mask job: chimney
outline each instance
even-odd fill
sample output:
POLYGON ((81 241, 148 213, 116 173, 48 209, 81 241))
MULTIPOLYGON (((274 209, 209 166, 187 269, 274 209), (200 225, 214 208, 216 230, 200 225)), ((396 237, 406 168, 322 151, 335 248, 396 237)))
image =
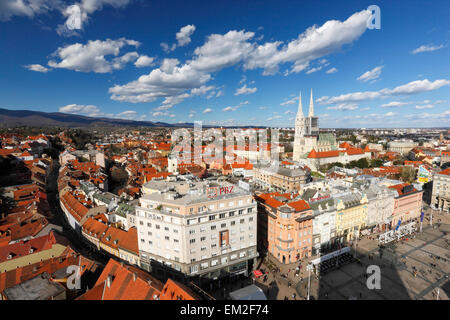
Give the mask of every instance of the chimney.
POLYGON ((133 280, 135 283, 136 279, 136 273, 133 273, 133 280))
POLYGON ((109 289, 111 285, 111 277, 108 275, 106 279, 106 285, 109 289))

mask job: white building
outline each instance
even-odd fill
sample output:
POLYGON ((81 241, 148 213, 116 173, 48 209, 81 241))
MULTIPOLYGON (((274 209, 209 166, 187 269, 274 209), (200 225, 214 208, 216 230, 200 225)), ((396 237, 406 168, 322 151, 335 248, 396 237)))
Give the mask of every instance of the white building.
POLYGON ((256 204, 250 192, 228 183, 182 181, 170 182, 162 180, 153 180, 145 185, 143 189, 144 196, 140 198, 140 206, 136 207, 136 223, 141 264, 145 268, 154 270, 156 264, 166 271, 166 266, 174 269, 189 277, 200 275, 207 278, 213 279, 221 277, 225 274, 247 274, 251 269, 253 261, 257 256, 256 245, 257 222, 256 217, 256 204))

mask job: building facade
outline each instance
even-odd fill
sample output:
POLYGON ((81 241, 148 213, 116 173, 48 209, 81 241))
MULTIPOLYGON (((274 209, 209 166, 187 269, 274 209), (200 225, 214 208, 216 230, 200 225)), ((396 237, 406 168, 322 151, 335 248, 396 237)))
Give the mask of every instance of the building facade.
POLYGON ((216 183, 212 182, 184 181, 171 182, 160 180, 156 180, 145 184, 144 195, 140 199, 140 204, 136 209, 136 223, 141 266, 149 270, 155 265, 165 266, 175 270, 187 277, 198 277, 213 279, 219 278, 229 275, 248 274, 257 255, 256 244, 256 203, 249 192, 227 182, 216 183))
POLYGON ((431 206, 439 210, 449 212, 450 210, 450 168, 448 168, 435 174, 433 180, 433 184, 431 206))

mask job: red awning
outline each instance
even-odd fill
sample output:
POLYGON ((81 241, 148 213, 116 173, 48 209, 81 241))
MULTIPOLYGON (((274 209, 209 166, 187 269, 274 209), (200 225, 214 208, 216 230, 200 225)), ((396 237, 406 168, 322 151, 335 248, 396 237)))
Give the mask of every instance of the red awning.
POLYGON ((254 270, 253 272, 256 278, 257 278, 263 275, 263 273, 259 270, 254 270))

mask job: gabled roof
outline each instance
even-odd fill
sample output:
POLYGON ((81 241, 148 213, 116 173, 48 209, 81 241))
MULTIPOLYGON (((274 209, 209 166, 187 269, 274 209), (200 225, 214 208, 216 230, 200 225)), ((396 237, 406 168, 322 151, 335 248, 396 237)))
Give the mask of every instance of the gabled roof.
POLYGON ((77 300, 151 300, 158 299, 163 286, 161 282, 147 273, 135 267, 119 263, 111 258, 93 288, 83 295, 77 298, 77 300))
POLYGON ((10 260, 21 257, 44 250, 51 249, 52 245, 56 243, 56 239, 51 231, 49 234, 38 238, 32 239, 28 241, 20 241, 16 243, 1 247, 0 248, 0 263, 5 261, 10 260))
POLYGON ((168 279, 161 292, 160 296, 160 300, 199 300, 200 298, 190 289, 186 286, 173 280, 169 279, 168 279))
POLYGON ((308 203, 306 201, 302 200, 298 200, 298 201, 291 202, 287 204, 287 205, 291 207, 296 211, 302 211, 310 209, 310 207, 308 203))

